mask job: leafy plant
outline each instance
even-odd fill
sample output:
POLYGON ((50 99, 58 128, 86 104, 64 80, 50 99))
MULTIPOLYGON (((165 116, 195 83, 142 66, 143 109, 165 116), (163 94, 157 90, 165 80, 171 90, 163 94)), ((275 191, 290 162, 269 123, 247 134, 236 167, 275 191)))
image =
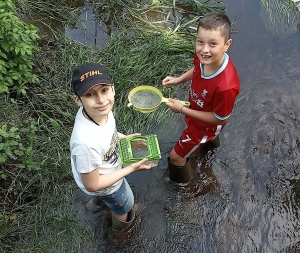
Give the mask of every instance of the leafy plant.
MULTIPOLYGON (((24 125, 28 125, 22 129, 20 129, 14 124, 9 127, 7 124, 2 125, 0 129, 0 164, 3 164, 10 160, 14 161, 14 164, 19 168, 25 168, 29 171, 33 169, 34 165, 33 158, 32 159, 33 152, 32 148, 35 137, 36 138, 35 134, 36 128, 36 123, 31 120, 26 120, 24 125)), ((3 171, 0 176, 5 179, 6 175, 3 171)))
POLYGON ((0 93, 8 93, 10 88, 25 95, 28 83, 34 83, 38 81, 37 76, 32 73, 33 61, 33 53, 39 48, 34 44, 38 38, 36 26, 29 25, 20 20, 15 14, 15 7, 12 0, 5 0, 0 2, 0 24, 1 22, 0 31, 0 93))

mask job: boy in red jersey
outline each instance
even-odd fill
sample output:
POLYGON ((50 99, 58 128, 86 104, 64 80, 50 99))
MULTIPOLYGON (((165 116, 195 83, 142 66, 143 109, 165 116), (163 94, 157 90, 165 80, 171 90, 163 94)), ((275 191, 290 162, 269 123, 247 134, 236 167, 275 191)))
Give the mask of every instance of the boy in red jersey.
POLYGON ((170 99, 171 103, 167 104, 173 112, 185 115, 186 128, 170 153, 169 161, 170 180, 180 183, 185 183, 189 180, 191 175, 189 163, 189 156, 208 142, 218 140, 218 134, 222 131, 230 116, 237 96, 240 90, 240 84, 237 72, 230 58, 226 53, 232 42, 230 38, 231 27, 231 23, 226 14, 220 13, 212 13, 201 18, 197 29, 197 33, 194 57, 194 66, 179 77, 173 77, 167 76, 162 82, 163 88, 168 88, 192 80, 189 90, 189 97, 190 107, 185 107, 179 102, 174 99, 170 99))

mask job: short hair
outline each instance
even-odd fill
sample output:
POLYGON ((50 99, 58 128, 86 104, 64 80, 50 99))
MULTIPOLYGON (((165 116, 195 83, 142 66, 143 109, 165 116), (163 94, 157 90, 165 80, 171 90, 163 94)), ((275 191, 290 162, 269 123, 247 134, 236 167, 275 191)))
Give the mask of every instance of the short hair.
POLYGON ((201 18, 198 26, 197 31, 197 33, 200 27, 206 30, 216 30, 220 29, 221 33, 221 34, 225 39, 226 42, 229 38, 230 40, 231 26, 231 22, 228 17, 225 13, 210 13, 201 18))

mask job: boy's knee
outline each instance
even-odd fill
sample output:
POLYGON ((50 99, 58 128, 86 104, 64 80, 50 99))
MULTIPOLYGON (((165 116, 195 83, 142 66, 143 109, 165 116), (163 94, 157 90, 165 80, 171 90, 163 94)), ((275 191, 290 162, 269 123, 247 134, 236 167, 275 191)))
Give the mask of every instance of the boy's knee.
POLYGON ((176 153, 174 149, 170 152, 170 162, 175 165, 179 166, 183 166, 186 162, 186 158, 180 156, 176 153))

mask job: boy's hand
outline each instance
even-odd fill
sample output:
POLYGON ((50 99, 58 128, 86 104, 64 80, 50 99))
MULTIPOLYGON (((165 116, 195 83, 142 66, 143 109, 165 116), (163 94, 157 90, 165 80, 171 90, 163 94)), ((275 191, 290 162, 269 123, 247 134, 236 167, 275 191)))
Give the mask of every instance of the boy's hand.
POLYGON ((154 164, 150 163, 149 164, 145 164, 148 160, 149 159, 145 158, 143 159, 139 162, 131 164, 130 166, 132 166, 134 170, 135 171, 148 170, 152 168, 153 166, 154 168, 154 164))
POLYGON ((136 133, 128 135, 124 135, 124 134, 118 132, 118 135, 119 139, 127 138, 136 137, 134 136, 139 136, 142 134, 140 133, 136 133))
POLYGON ((180 111, 183 106, 183 104, 176 99, 169 98, 169 101, 171 102, 165 104, 170 108, 170 110, 176 113, 179 113, 180 111))
POLYGON ((125 138, 129 138, 137 136, 141 136, 141 133, 134 133, 132 134, 126 135, 125 138))
POLYGON ((178 84, 179 82, 178 83, 178 78, 167 76, 164 80, 163 78, 162 84, 164 88, 171 88, 169 87, 174 86, 178 84))

